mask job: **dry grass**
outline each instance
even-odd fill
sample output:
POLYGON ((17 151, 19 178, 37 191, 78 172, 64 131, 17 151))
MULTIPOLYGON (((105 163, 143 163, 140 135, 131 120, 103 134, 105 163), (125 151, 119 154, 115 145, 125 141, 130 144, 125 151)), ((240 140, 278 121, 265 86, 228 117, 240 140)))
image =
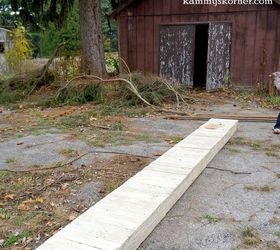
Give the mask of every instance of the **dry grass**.
POLYGON ((100 198, 112 191, 148 164, 149 160, 136 157, 124 156, 116 156, 106 160, 95 160, 92 165, 85 166, 77 169, 71 166, 66 166, 61 163, 57 163, 58 168, 52 171, 46 171, 26 173, 12 173, 5 171, 0 171, 1 182, 0 183, 0 219, 1 223, 0 232, 0 239, 4 239, 4 249, 12 249, 16 246, 22 249, 24 245, 30 248, 34 248, 44 241, 60 228, 64 226, 85 210, 91 205, 84 201, 76 203, 72 203, 72 199, 78 194, 84 184, 93 183, 101 183, 102 185, 97 188, 96 192, 100 198), (20 232, 20 234, 10 233, 12 232, 20 232))
POLYGON ((256 245, 260 243, 260 239, 257 232, 254 228, 253 228, 248 227, 244 229, 241 234, 242 239, 242 243, 246 246, 250 246, 251 247, 256 245))
POLYGON ((63 149, 59 149, 58 153, 64 156, 69 157, 75 157, 79 155, 79 151, 75 150, 76 149, 66 148, 61 148, 63 149))
POLYGON ((267 185, 265 185, 258 187, 254 185, 246 185, 244 188, 245 190, 250 191, 255 191, 264 192, 264 193, 273 191, 273 188, 267 185))

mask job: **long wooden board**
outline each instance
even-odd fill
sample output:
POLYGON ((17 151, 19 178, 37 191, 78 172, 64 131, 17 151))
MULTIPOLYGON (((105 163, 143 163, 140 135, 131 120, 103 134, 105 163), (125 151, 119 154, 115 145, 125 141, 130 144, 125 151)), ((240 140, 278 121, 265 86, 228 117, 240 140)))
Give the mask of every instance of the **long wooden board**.
POLYGON ((201 173, 212 159, 222 148, 233 135, 237 129, 237 120, 223 120, 211 119, 152 163, 92 207, 40 246, 37 250, 90 250, 97 249, 102 250, 129 249, 136 249, 147 237, 182 195, 201 173))

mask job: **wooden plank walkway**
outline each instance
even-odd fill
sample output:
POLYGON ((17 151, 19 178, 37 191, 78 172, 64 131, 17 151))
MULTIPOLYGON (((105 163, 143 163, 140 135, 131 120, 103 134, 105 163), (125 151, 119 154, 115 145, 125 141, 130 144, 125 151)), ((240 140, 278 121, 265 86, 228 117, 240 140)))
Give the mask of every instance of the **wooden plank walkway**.
POLYGON ((201 173, 208 164, 213 158, 223 147, 233 135, 237 129, 237 120, 227 120, 211 119, 206 123, 130 179, 99 202, 85 212, 39 247, 38 250, 91 250, 136 249, 146 238, 163 218, 181 196, 201 173))

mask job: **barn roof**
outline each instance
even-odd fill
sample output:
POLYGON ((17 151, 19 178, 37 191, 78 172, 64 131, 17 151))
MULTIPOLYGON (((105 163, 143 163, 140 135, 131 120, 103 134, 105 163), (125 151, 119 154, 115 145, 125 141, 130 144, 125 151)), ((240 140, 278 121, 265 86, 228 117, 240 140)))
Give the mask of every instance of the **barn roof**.
MULTIPOLYGON (((136 0, 128 0, 124 2, 122 1, 120 2, 122 2, 119 7, 118 7, 112 12, 110 16, 111 18, 115 18, 118 14, 132 3, 138 1, 136 0)), ((280 5, 280 0, 273 0, 273 2, 274 2, 279 5, 280 5)))
POLYGON ((124 2, 122 0, 122 3, 111 13, 110 17, 112 18, 115 18, 118 14, 132 3, 136 1, 137 0, 128 0, 124 2))
POLYGON ((11 32, 11 31, 5 28, 1 27, 0 26, 0 30, 3 30, 7 32, 11 32))

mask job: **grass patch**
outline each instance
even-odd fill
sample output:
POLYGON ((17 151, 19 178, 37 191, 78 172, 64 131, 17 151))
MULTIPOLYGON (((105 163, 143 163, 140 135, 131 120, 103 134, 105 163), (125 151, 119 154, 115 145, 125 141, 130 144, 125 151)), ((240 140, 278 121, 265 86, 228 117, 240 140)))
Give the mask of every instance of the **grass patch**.
POLYGON ((112 192, 113 191, 121 185, 121 182, 118 180, 110 180, 106 181, 104 188, 104 192, 107 194, 112 192))
POLYGON ((4 208, 0 208, 0 219, 9 219, 11 216, 9 212, 5 209, 4 208))
POLYGON ((128 134, 124 132, 120 131, 106 130, 105 132, 103 131, 97 131, 95 136, 89 139, 88 136, 84 136, 83 138, 86 142, 88 145, 98 147, 104 147, 107 145, 113 146, 126 145, 136 142, 158 143, 162 142, 161 141, 158 137, 155 137, 149 134, 145 134, 141 133, 137 134, 128 134))
POLYGON ((168 138, 169 139, 165 141, 167 141, 171 144, 176 144, 183 140, 184 138, 184 137, 176 135, 174 136, 172 136, 168 138))
POLYGON ((79 155, 79 152, 77 150, 69 148, 61 148, 63 149, 59 149, 58 153, 64 156, 69 157, 75 157, 79 155))
POLYGON ((116 131, 123 131, 125 127, 123 123, 120 121, 116 121, 112 123, 111 128, 116 131))
POLYGON ((10 176, 14 175, 14 173, 3 170, 1 170, 0 173, 0 177, 10 177, 10 176))
POLYGON ((248 191, 252 191, 267 192, 271 192, 273 189, 267 185, 266 185, 259 187, 254 186, 250 185, 248 185, 243 188, 246 189, 248 191))
POLYGON ((252 246, 257 245, 260 241, 260 239, 255 229, 250 227, 248 227, 244 229, 241 234, 242 238, 242 243, 246 246, 252 246))
POLYGON ((228 148, 229 151, 233 153, 241 153, 241 151, 237 149, 228 148))
POLYGON ((280 237, 280 231, 276 231, 278 232, 275 232, 275 234, 279 239, 280 237))
POLYGON ((5 161, 6 164, 15 164, 17 162, 15 158, 7 158, 5 161))
POLYGON ((57 161, 59 162, 56 162, 53 164, 52 165, 50 168, 53 168, 51 167, 56 168, 60 168, 64 166, 66 164, 62 161, 57 161))
POLYGON ((21 101, 24 97, 24 90, 17 89, 13 90, 7 87, 0 87, 0 104, 6 104, 15 103, 21 101))
POLYGON ((236 145, 242 145, 244 140, 244 139, 240 137, 235 137, 237 138, 232 138, 229 142, 229 144, 236 145))
POLYGON ((261 145, 258 143, 252 142, 254 143, 249 143, 249 145, 253 150, 257 150, 261 148, 261 145))
POLYGON ((73 128, 77 128, 82 126, 85 127, 89 126, 90 124, 90 117, 92 116, 92 112, 85 112, 85 113, 77 115, 71 115, 66 117, 60 118, 56 125, 56 126, 69 129, 73 128))
POLYGON ((267 156, 272 157, 276 157, 277 159, 278 155, 278 154, 272 151, 268 150, 267 149, 266 154, 267 156))
POLYGON ((265 185, 259 188, 260 193, 261 192, 271 192, 272 190, 272 188, 267 185, 265 185))
POLYGON ((209 223, 214 224, 212 223, 216 223, 222 220, 220 219, 222 218, 216 217, 218 216, 210 215, 209 214, 204 217, 208 220, 209 223))
POLYGON ((253 191, 257 190, 257 187, 256 186, 248 185, 243 188, 248 191, 253 191))
POLYGON ((274 225, 280 224, 279 223, 280 221, 277 217, 273 216, 269 221, 269 223, 273 224, 274 225))
POLYGON ((257 102, 260 106, 270 108, 279 108, 280 106, 280 96, 270 96, 266 93, 261 91, 255 92, 244 91, 242 92, 238 92, 236 93, 236 97, 239 101, 247 103, 257 102))
POLYGON ((280 107, 280 96, 268 96, 270 97, 266 97, 265 100, 265 101, 269 107, 270 106, 276 108, 280 107))
POLYGON ((8 235, 7 239, 5 240, 1 246, 4 247, 2 248, 10 247, 16 243, 21 239, 26 238, 24 237, 28 237, 32 234, 28 231, 24 231, 18 234, 12 234, 8 235))
POLYGON ((262 148, 262 145, 259 143, 261 142, 251 141, 243 138, 237 137, 232 139, 229 142, 229 144, 234 145, 244 145, 249 147, 253 149, 254 150, 258 150, 262 148))

